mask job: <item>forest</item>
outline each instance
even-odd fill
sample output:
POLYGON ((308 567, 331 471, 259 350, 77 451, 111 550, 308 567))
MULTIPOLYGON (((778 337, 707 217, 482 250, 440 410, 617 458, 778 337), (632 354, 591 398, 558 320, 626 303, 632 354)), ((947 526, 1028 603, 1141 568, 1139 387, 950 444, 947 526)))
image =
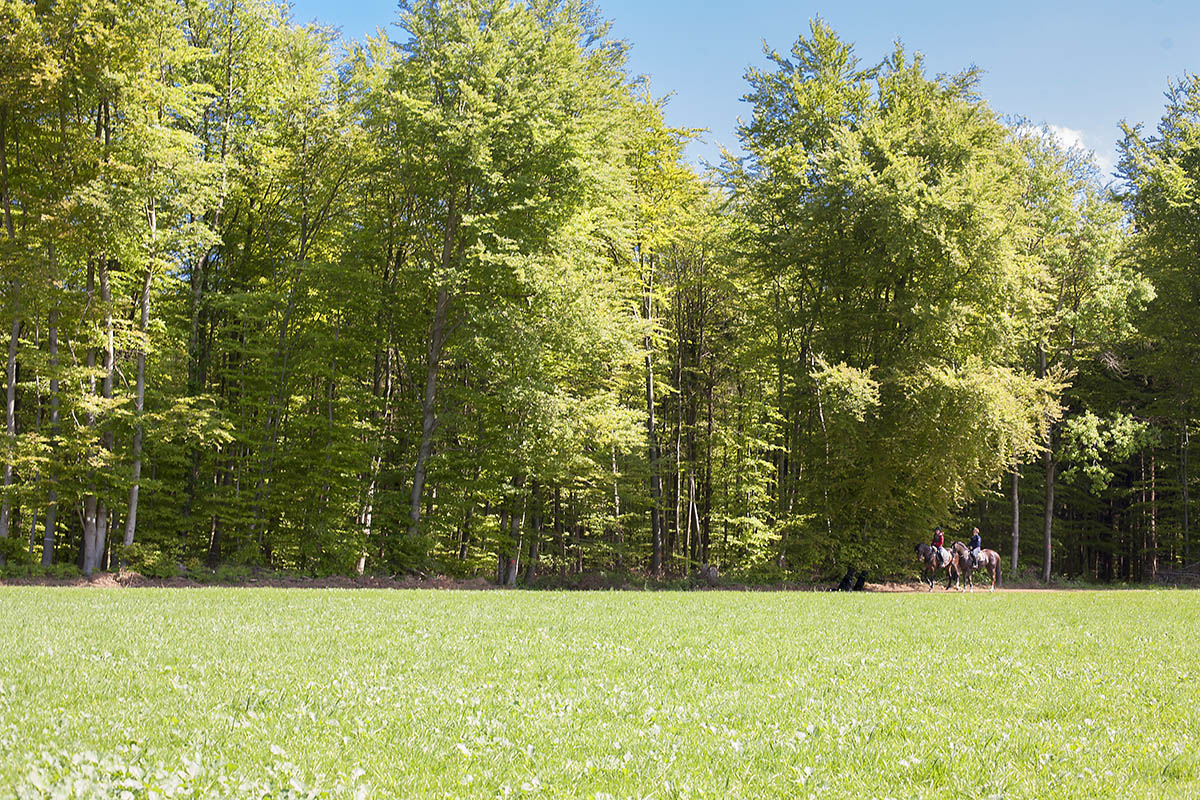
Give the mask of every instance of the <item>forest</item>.
POLYGON ((988 546, 1040 579, 1149 582, 1192 565, 1189 447, 1200 406, 1200 76, 1183 74, 1166 85, 1161 120, 1124 123, 1115 175, 1038 125, 989 108, 977 69, 931 76, 918 52, 860 53, 821 19, 747 73, 738 147, 713 165, 690 162, 685 148, 701 131, 666 124, 668 92, 627 67, 628 49, 589 0, 406 0, 375 37, 351 42, 269 0, 0 0, 0 314, 6 370, 0 551, 6 575, 262 569, 312 575, 478 574, 510 586, 597 572, 686 577, 705 564, 746 580, 824 580, 860 563, 877 575, 913 573, 912 547, 940 523, 954 540, 978 525, 988 546))

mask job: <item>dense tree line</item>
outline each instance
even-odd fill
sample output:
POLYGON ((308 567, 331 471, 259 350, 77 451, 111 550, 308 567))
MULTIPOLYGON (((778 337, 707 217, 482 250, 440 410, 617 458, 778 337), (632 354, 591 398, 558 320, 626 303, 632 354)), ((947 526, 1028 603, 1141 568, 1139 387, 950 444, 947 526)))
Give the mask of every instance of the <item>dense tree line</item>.
POLYGON ((738 130, 743 152, 700 174, 683 155, 695 132, 666 125, 662 100, 625 66, 626 49, 587 0, 410 0, 400 4, 399 33, 346 44, 320 26, 298 26, 271 0, 4 0, 0 17, 0 286, 6 343, 6 425, 0 547, 10 570, 135 568, 158 572, 232 565, 318 573, 479 572, 509 584, 543 575, 610 570, 680 575, 710 562, 731 573, 811 578, 840 572, 848 560, 892 573, 935 523, 982 527, 987 543, 1044 573, 1141 580, 1191 562, 1189 434, 1196 421, 1200 269, 1200 81, 1191 75, 1174 84, 1157 129, 1126 128, 1117 181, 1031 124, 1001 118, 978 96, 976 72, 928 77, 919 56, 900 49, 869 64, 822 22, 747 76, 750 117, 738 130))

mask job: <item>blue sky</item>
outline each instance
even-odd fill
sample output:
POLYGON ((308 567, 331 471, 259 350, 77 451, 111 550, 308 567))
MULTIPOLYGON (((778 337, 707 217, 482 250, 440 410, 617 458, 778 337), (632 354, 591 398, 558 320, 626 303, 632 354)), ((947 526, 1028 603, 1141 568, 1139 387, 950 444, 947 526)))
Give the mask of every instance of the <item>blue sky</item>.
MULTIPOLYGON (((632 44, 630 67, 651 77, 656 94, 674 93, 666 114, 673 125, 708 128, 704 141, 691 147, 692 159, 718 159, 718 143, 736 147, 734 130, 738 116, 748 116, 748 107, 739 100, 745 91, 744 72, 749 65, 763 65, 762 42, 786 52, 814 15, 821 16, 854 45, 861 61, 873 64, 889 52, 897 39, 925 55, 929 72, 954 72, 973 64, 983 69, 982 95, 1002 114, 1018 114, 1055 127, 1060 138, 1095 151, 1102 168, 1111 166, 1121 119, 1153 125, 1160 116, 1168 78, 1200 70, 1200 7, 1195 0, 1167 0, 1071 2, 909 0, 822 3, 803 0, 598 0, 616 35, 632 44)), ((358 38, 382 25, 392 32, 396 6, 394 0, 294 0, 293 11, 296 21, 317 20, 340 27, 347 38, 358 38)))

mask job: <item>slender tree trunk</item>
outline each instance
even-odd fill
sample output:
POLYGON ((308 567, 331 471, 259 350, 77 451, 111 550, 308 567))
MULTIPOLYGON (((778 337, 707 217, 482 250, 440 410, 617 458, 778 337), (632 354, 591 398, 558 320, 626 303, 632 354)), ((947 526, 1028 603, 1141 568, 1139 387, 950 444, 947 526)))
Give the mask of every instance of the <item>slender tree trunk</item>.
POLYGON ((505 567, 502 585, 515 586, 519 567, 519 560, 522 549, 522 540, 524 528, 525 512, 525 496, 522 490, 524 483, 524 476, 518 476, 513 479, 513 484, 517 492, 513 500, 513 510, 509 520, 511 549, 505 559, 505 567))
POLYGON ((1052 534, 1055 497, 1055 484, 1056 462, 1054 458, 1052 449, 1048 448, 1044 456, 1044 465, 1046 476, 1043 551, 1043 581, 1048 582, 1051 578, 1053 546, 1052 534))
MULTIPOLYGON (((15 418, 15 391, 18 345, 21 328, 21 320, 18 303, 17 285, 14 280, 9 287, 13 302, 13 320, 7 358, 6 430, 10 445, 15 448, 16 431, 15 418)), ((10 244, 16 240, 11 210, 11 200, 9 192, 7 160, 7 135, 8 113, 7 105, 0 104, 0 205, 3 209, 4 225, 10 244)), ((8 498, 8 489, 12 485, 14 465, 11 458, 6 458, 4 469, 4 497, 0 504, 0 538, 8 538, 10 530, 10 502, 8 498)), ((5 563, 4 553, 0 550, 0 564, 5 563)))
MULTIPOLYGON (((48 340, 50 375, 49 385, 50 397, 50 434, 52 447, 56 440, 59 418, 58 339, 57 333, 58 311, 56 307, 50 313, 48 340)), ((50 475, 51 486, 48 492, 48 502, 42 547, 41 565, 45 567, 52 566, 56 531, 58 495, 53 482, 54 476, 50 475)))
POLYGON ((714 428, 713 405, 713 386, 716 380, 711 374, 707 390, 707 427, 704 482, 702 493, 704 500, 702 541, 703 545, 703 558, 706 563, 711 563, 712 559, 711 548, 711 528, 712 486, 712 443, 714 428))
MULTIPOLYGON (((496 584, 501 586, 505 585, 509 556, 503 545, 503 541, 499 541, 497 551, 496 584)), ((499 514, 499 530, 501 534, 508 529, 508 523, 509 515, 507 503, 505 503, 499 514)))
POLYGON ((1019 486, 1020 477, 1018 469, 1014 468, 1011 474, 1012 498, 1012 544, 1011 567, 1014 577, 1017 573, 1018 567, 1020 532, 1020 509, 1019 486))
POLYGON ((616 548, 615 567, 619 572, 623 567, 623 537, 621 523, 621 506, 619 490, 616 448, 615 443, 611 448, 611 467, 613 482, 614 519, 614 544, 616 548))
MULTIPOLYGON (((15 449, 16 437, 16 421, 15 412, 18 344, 21 330, 21 320, 19 315, 14 314, 7 356, 6 381, 6 432, 10 447, 15 449)), ((4 484, 5 496, 0 505, 0 538, 8 538, 10 531, 10 502, 6 493, 13 482, 14 465, 11 458, 6 458, 4 470, 4 484)), ((4 554, 0 551, 0 564, 4 564, 4 554)))
MULTIPOLYGON (((1043 553, 1043 581, 1049 582, 1052 574, 1054 501, 1056 470, 1056 462, 1054 456, 1054 424, 1048 425, 1046 448, 1044 456, 1045 487, 1043 553)), ((1039 377, 1045 377, 1047 370, 1047 355, 1044 347, 1039 345, 1039 377)))
MULTIPOLYGON (((439 287, 429 334, 424 394, 422 400, 422 433, 414 469, 409 518, 408 535, 412 540, 418 536, 420 528, 422 495, 437 422, 437 380, 444 349, 448 337, 450 296, 448 286, 443 283, 439 287)), ((442 272, 447 272, 454 262, 460 216, 457 200, 457 190, 452 187, 449 193, 447 204, 447 214, 440 259, 442 272)))
POLYGON ((436 424, 437 379, 446 338, 449 298, 447 288, 441 287, 436 301, 435 314, 430 330, 426 377, 422 405, 422 432, 416 461, 414 468, 409 519, 408 536, 415 538, 419 533, 423 492, 436 424))
POLYGON ((568 555, 567 544, 561 499, 561 487, 555 486, 553 498, 554 531, 561 559, 560 569, 563 575, 568 571, 568 555))
POLYGON ((689 474, 689 504, 688 535, 693 544, 691 556, 693 562, 701 562, 700 531, 700 520, 696 497, 696 488, 695 473, 693 469, 689 474))
POLYGON ((1141 480, 1140 481, 1140 506, 1142 522, 1141 527, 1141 543, 1136 564, 1138 580, 1144 579, 1146 571, 1148 556, 1148 533, 1150 525, 1147 497, 1147 490, 1148 484, 1146 476, 1145 453, 1144 448, 1139 454, 1141 480))
POLYGON ((95 494, 85 496, 83 501, 82 522, 82 533, 83 541, 81 569, 87 574, 95 555, 98 520, 97 516, 98 504, 98 499, 95 494))
POLYGON ((1156 459, 1152 450, 1150 460, 1150 545, 1149 560, 1151 580, 1156 580, 1158 573, 1158 542, 1157 517, 1156 459))
POLYGON ((661 481, 659 473, 659 454, 655 421, 655 396, 652 351, 652 340, 649 328, 652 320, 653 306, 653 262, 651 261, 649 277, 644 281, 644 306, 646 330, 643 341, 644 351, 646 405, 647 409, 647 433, 651 491, 651 528, 652 548, 651 573, 656 576, 661 575, 663 566, 663 544, 661 512, 661 481))
MULTIPOLYGON (((89 470, 87 493, 82 500, 81 525, 82 544, 80 568, 86 572, 92 559, 96 543, 98 499, 95 493, 95 477, 94 470, 89 470)), ((96 349, 89 344, 85 360, 88 375, 86 392, 94 396, 96 392, 95 368, 96 362, 96 349)), ((94 299, 95 283, 95 259, 89 256, 86 281, 87 311, 91 308, 94 299)), ((94 431, 97 421, 97 416, 94 410, 89 409, 85 413, 85 422, 88 432, 94 431)))
POLYGON ((773 285, 773 317, 775 324, 775 350, 777 393, 776 402, 781 421, 777 435, 779 446, 776 456, 775 513, 775 522, 782 527, 776 564, 780 569, 786 565, 786 556, 789 546, 787 528, 782 523, 786 515, 786 495, 785 488, 787 481, 788 458, 791 448, 796 448, 796 441, 789 443, 786 434, 788 415, 785 403, 785 355, 784 351, 781 288, 777 278, 773 285))
POLYGON ((1182 518, 1184 557, 1185 566, 1190 563, 1190 516, 1189 479, 1188 458, 1190 421, 1185 410, 1183 421, 1183 431, 1180 464, 1182 495, 1182 518))
MULTIPOLYGON (((101 302, 104 309, 104 332, 105 338, 104 361, 104 376, 101 383, 101 396, 106 401, 105 408, 112 397, 115 362, 114 333, 111 290, 108 261, 102 259, 98 265, 98 272, 101 302)), ((109 521, 109 510, 103 499, 99 499, 97 503, 94 542, 85 561, 84 573, 90 575, 101 563, 108 535, 109 521)), ((114 434, 110 428, 102 433, 102 444, 105 450, 112 454, 114 447, 114 434)))
MULTIPOLYGON (((674 464, 675 470, 674 493, 674 542, 683 543, 685 559, 687 554, 687 539, 684 533, 683 478, 682 472, 683 398, 685 390, 683 378, 684 327, 682 293, 677 275, 675 291, 675 315, 676 319, 675 338, 675 394, 674 398, 675 410, 674 464)), ((672 548, 668 546, 668 552, 672 552, 672 548)))
POLYGON ((539 556, 543 522, 543 509, 541 489, 538 483, 534 481, 531 491, 531 498, 533 505, 533 514, 527 560, 525 579, 527 584, 532 582, 536 576, 536 572, 539 556))
POLYGON ((127 517, 123 543, 125 547, 131 546, 135 539, 139 498, 144 428, 142 417, 144 411, 146 346, 145 339, 148 334, 152 277, 152 268, 147 266, 140 301, 140 330, 144 340, 138 349, 136 386, 135 391, 135 414, 136 424, 133 436, 132 449, 133 460, 127 517))
POLYGON ((468 555, 471 537, 471 532, 474 510, 474 500, 469 500, 464 515, 464 520, 460 539, 458 555, 460 561, 465 561, 468 555))

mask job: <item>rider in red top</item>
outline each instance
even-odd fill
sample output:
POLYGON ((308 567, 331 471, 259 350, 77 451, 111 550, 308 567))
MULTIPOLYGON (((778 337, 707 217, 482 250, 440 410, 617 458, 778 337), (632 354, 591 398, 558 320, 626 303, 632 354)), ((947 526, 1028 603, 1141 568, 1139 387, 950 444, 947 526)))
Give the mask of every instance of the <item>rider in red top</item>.
POLYGON ((942 552, 944 541, 944 534, 940 526, 935 528, 931 544, 935 550, 939 567, 942 562, 942 552))

